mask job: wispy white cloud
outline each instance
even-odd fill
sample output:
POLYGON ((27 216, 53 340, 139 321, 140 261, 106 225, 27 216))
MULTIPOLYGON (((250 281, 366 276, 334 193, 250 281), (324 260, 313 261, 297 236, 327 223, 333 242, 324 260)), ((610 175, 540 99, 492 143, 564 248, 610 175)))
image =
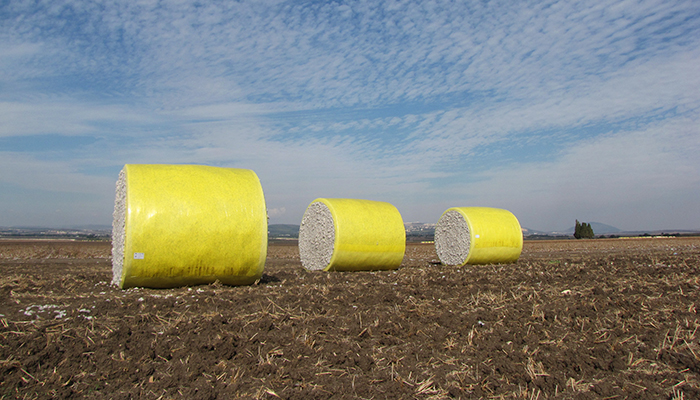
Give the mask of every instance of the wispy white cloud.
MULTIPOLYGON (((104 193, 104 191, 113 192, 114 183, 110 177, 98 176, 93 176, 79 172, 76 168, 76 163, 71 160, 41 160, 29 154, 1 152, 0 169, 4 172, 2 181, 8 183, 32 189, 61 192, 71 192, 83 194, 104 193)), ((113 193, 108 196, 112 197, 113 193)))
MULTIPOLYGON (((486 172, 484 178, 470 187, 474 190, 469 197, 476 202, 500 202, 521 215, 526 225, 536 229, 545 229, 573 217, 583 220, 606 220, 625 229, 647 229, 650 223, 661 229, 695 229, 695 200, 700 194, 700 162, 695 155, 700 148, 700 140, 696 128, 698 121, 696 116, 673 121, 656 122, 641 130, 607 134, 580 141, 555 160, 529 164, 518 164, 486 172)), ((571 224, 566 225, 559 225, 560 230, 571 224)))
POLYGON ((0 137, 32 135, 51 133, 59 133, 63 135, 78 135, 89 134, 97 136, 108 136, 117 134, 123 136, 135 136, 134 127, 164 127, 169 124, 166 116, 151 112, 145 112, 137 106, 118 104, 98 104, 65 96, 59 97, 47 96, 43 98, 28 99, 21 101, 0 101, 0 137))

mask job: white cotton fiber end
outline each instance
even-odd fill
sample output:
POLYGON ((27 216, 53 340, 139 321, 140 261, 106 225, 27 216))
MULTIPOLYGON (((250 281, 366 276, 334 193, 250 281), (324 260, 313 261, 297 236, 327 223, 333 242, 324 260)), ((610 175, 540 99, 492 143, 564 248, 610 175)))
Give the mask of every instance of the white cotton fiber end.
POLYGON ((435 246, 437 254, 441 262, 446 265, 463 265, 468 256, 470 249, 470 237, 469 224, 461 213, 457 211, 451 210, 444 213, 437 223, 435 231, 435 246))
POLYGON ((126 211, 127 207, 126 200, 127 191, 126 174, 124 170, 122 170, 117 181, 116 186, 115 204, 113 213, 112 234, 112 255, 113 277, 112 284, 119 285, 121 278, 123 268, 124 256, 126 211))
POLYGON ((302 219, 299 232, 299 249, 302 265, 309 270, 323 270, 329 265, 334 252, 335 232, 335 228, 333 216, 328 206, 321 202, 314 202, 307 208, 302 219))

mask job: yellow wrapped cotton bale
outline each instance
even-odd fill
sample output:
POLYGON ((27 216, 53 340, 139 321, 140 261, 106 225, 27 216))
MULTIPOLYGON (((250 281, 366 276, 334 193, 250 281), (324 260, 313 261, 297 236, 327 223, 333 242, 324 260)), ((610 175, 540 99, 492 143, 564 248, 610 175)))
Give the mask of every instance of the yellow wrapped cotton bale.
POLYGON ((523 240, 521 228, 517 219, 511 212, 502 209, 483 207, 454 207, 445 211, 437 223, 435 231, 435 246, 437 254, 441 262, 446 265, 453 265, 503 263, 516 262, 522 250, 523 240))
POLYGON ((299 233, 299 249, 302 265, 309 270, 322 270, 329 271, 386 270, 399 268, 405 252, 405 230, 402 218, 398 210, 390 203, 356 199, 320 198, 313 201, 306 210, 301 223, 299 233))
POLYGON ((267 215, 263 192, 257 175, 251 170, 190 165, 152 165, 126 164, 120 174, 117 183, 113 225, 113 283, 122 288, 138 286, 160 288, 212 283, 218 280, 224 284, 235 285, 252 284, 261 277, 267 253, 267 215))

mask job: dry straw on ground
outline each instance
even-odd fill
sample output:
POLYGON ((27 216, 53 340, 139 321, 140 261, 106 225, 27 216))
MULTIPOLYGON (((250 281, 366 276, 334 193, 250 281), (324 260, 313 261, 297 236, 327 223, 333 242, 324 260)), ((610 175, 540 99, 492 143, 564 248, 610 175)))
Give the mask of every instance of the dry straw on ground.
POLYGON ((109 246, 47 243, 0 244, 0 377, 0 398, 66 398, 73 396, 96 398, 235 398, 284 399, 343 398, 496 399, 691 398, 700 397, 700 320, 696 312, 700 301, 700 239, 652 239, 643 241, 605 240, 526 243, 521 259, 516 264, 455 267, 439 265, 432 245, 409 245, 402 268, 391 272, 319 273, 303 269, 295 245, 272 245, 262 282, 254 286, 230 287, 218 284, 166 290, 134 289, 123 291, 110 286, 109 246))

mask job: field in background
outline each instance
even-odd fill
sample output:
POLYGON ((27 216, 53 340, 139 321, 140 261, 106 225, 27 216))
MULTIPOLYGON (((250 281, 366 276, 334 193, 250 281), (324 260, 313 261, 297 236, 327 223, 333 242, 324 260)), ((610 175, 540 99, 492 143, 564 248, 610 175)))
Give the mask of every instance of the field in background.
POLYGON ((657 239, 526 242, 520 261, 509 265, 447 267, 439 264, 431 244, 409 244, 402 268, 395 271, 343 273, 308 272, 302 268, 294 241, 271 244, 265 274, 259 284, 245 287, 229 287, 216 284, 167 290, 140 289, 120 290, 112 286, 109 242, 0 241, 0 398, 193 398, 325 399, 330 398, 519 398, 524 399, 567 398, 700 398, 700 322, 696 307, 700 306, 700 238, 657 239))

